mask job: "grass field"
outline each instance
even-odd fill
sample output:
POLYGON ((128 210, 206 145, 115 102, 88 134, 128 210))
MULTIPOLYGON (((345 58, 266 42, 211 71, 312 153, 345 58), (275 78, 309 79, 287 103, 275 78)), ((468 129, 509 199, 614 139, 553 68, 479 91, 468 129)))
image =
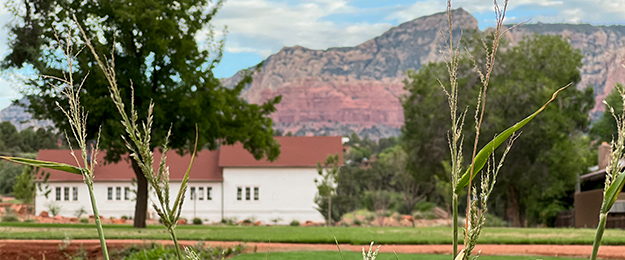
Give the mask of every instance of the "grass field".
MULTIPOLYGON (((334 236, 341 243, 364 245, 374 241, 378 244, 451 244, 451 228, 445 227, 419 228, 339 227, 328 227, 254 226, 204 226, 184 225, 177 228, 178 239, 185 240, 240 241, 249 242, 268 242, 317 243, 334 243, 334 236)), ((579 229, 565 228, 561 229, 543 228, 484 228, 480 243, 499 244, 592 244, 595 229, 579 229)), ((97 239, 97 233, 94 225, 82 224, 49 224, 27 223, 0 223, 0 239, 62 239, 68 236, 73 239, 97 239)), ((110 239, 171 239, 162 226, 150 226, 145 229, 134 229, 128 225, 104 225, 105 236, 110 239)), ((619 245, 625 244, 625 233, 621 230, 606 230, 603 241, 604 244, 619 245)))
MULTIPOLYGON (((330 259, 341 260, 341 257, 338 252, 315 251, 311 252, 282 252, 270 253, 268 258, 271 260, 307 260, 330 259)), ((527 256, 480 256, 479 260, 535 260, 539 259, 544 260, 579 260, 582 258, 567 258, 527 256)), ((398 254, 399 260, 448 260, 452 257, 449 255, 434 255, 402 254, 398 254)), ((265 260, 267 256, 265 253, 256 253, 254 254, 245 254, 234 257, 232 260, 265 260)), ((343 256, 345 260, 362 260, 362 254, 357 252, 343 252, 343 256)), ((377 260, 396 260, 395 255, 390 253, 380 253, 377 258, 377 260)))

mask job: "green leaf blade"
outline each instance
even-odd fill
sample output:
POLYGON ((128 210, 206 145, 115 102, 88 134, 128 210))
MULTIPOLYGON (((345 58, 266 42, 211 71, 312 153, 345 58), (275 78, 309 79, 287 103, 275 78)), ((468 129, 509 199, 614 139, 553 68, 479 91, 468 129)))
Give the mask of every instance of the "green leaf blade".
POLYGON ((498 135, 481 149, 476 156, 474 160, 473 174, 471 174, 471 166, 469 166, 467 170, 460 180, 454 192, 458 194, 467 186, 475 175, 483 168, 493 151, 498 147, 515 132, 520 129, 534 118, 541 112, 545 109, 547 105, 551 103, 556 97, 559 92, 571 85, 569 84, 559 89, 553 94, 551 99, 545 103, 542 107, 521 121, 518 122, 504 131, 498 135))
POLYGON ((613 180, 613 181, 606 191, 605 190, 604 198, 601 209, 601 213, 608 213, 608 212, 616 201, 621 192, 622 189, 625 183, 625 172, 622 172, 617 178, 613 180))
POLYGON ((54 162, 37 160, 33 159, 29 159, 16 157, 12 157, 0 156, 0 158, 4 159, 11 162, 20 164, 34 166, 32 167, 44 168, 63 171, 66 172, 81 175, 85 169, 67 164, 54 162))

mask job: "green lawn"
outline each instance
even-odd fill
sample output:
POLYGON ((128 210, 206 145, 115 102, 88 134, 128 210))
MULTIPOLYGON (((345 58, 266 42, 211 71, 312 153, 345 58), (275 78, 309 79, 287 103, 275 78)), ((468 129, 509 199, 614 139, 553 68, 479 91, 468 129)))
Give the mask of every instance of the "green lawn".
MULTIPOLYGON (((327 259, 342 260, 338 252, 316 251, 311 251, 309 252, 282 252, 270 253, 268 259, 271 260, 310 260, 327 259)), ((480 256, 479 260, 549 260, 579 260, 582 258, 561 258, 553 257, 531 256, 480 256)), ((398 254, 399 260, 448 260, 452 257, 449 255, 436 255, 414 254, 398 254)), ((256 253, 254 254, 245 254, 234 257, 232 260, 265 260, 267 256, 265 253, 256 253)), ((343 256, 345 260, 362 260, 362 253, 354 252, 343 252, 343 256)), ((380 253, 376 259, 379 260, 396 260, 395 254, 389 253, 380 253)))
MULTIPOLYGON (((259 242, 327 243, 334 244, 334 236, 342 243, 365 245, 375 240, 376 244, 451 244, 451 229, 447 227, 417 228, 341 227, 301 227, 279 226, 202 226, 187 225, 178 227, 177 232, 180 240, 201 240, 259 242)), ((578 229, 566 228, 562 229, 540 228, 484 228, 480 243, 505 244, 591 244, 595 233, 594 229, 578 229)), ((49 224, 27 223, 0 223, 0 239, 62 239, 67 235, 73 239, 97 239, 94 225, 80 224, 49 224)), ((162 226, 150 226, 146 229, 134 229, 128 225, 104 225, 106 238, 113 239, 162 239, 166 240, 171 239, 162 226)), ((616 229, 606 231, 603 240, 604 244, 625 244, 625 232, 616 229)))

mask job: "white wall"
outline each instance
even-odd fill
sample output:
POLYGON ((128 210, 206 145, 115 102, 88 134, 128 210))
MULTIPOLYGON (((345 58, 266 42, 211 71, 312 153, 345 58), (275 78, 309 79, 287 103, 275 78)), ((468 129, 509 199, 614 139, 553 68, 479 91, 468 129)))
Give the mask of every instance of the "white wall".
POLYGON ((315 208, 314 198, 317 191, 314 181, 318 176, 316 168, 223 168, 224 186, 224 215, 227 219, 233 217, 242 220, 250 218, 270 224, 272 219, 281 218, 283 224, 296 220, 303 222, 309 220, 316 222, 324 222, 323 217, 315 208), (253 197, 253 187, 259 187, 259 200, 255 201, 253 197), (245 187, 251 187, 251 197, 249 201, 245 198, 245 187), (242 200, 237 200, 237 187, 243 187, 242 200))
MULTIPOLYGON (((87 186, 81 182, 54 182, 48 184, 51 191, 47 199, 39 190, 35 200, 36 206, 36 214, 38 215, 43 211, 50 213, 49 206, 52 203, 59 205, 61 208, 59 215, 67 217, 75 217, 77 212, 81 207, 87 212, 81 217, 87 217, 93 214, 92 208, 87 186), (61 201, 56 201, 56 188, 61 187, 61 201), (73 201, 73 187, 78 188, 78 201, 73 201), (69 201, 65 200, 64 187, 69 187, 69 201)), ((109 217, 134 216, 135 204, 135 195, 132 191, 136 189, 131 183, 121 182, 96 182, 94 185, 94 192, 100 215, 104 217, 109 217), (112 200, 108 200, 108 188, 113 187, 112 200), (129 188, 131 192, 127 201, 125 197, 125 188, 129 188), (119 200, 116 195, 117 187, 120 187, 121 194, 119 200)), ((211 182, 189 182, 188 187, 196 187, 196 193, 201 186, 204 189, 203 200, 199 200, 199 193, 195 202, 191 199, 190 193, 190 189, 187 190, 182 210, 181 217, 187 218, 190 222, 195 216, 214 222, 219 222, 221 219, 221 183, 211 182), (212 200, 206 200, 207 196, 207 187, 212 187, 211 196, 212 200)), ((170 200, 172 204, 176 197, 180 186, 180 182, 172 182, 170 185, 170 200)), ((151 194, 148 213, 152 218, 159 219, 152 207, 152 202, 159 203, 155 196, 151 194)))

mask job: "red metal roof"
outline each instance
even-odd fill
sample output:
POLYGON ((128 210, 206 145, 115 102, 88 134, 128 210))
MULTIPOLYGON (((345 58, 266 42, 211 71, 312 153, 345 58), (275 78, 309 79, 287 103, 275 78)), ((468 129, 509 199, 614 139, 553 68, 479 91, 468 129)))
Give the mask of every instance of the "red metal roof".
MULTIPOLYGON (((201 150, 198 154, 195 160, 190 173, 190 180, 199 181, 222 181, 222 177, 221 170, 218 165, 219 151, 201 150)), ((98 153, 97 161, 98 163, 95 168, 95 181, 130 181, 135 175, 133 171, 129 160, 123 159, 117 163, 104 163, 105 151, 98 153)), ((173 151, 167 152, 167 164, 169 167, 171 180, 182 180, 191 158, 190 154, 181 156, 173 151)), ((38 160, 52 161, 64 163, 72 165, 76 165, 76 161, 71 155, 69 150, 40 150, 37 157, 38 160)), ((45 169, 44 172, 50 172, 49 181, 82 181, 82 176, 68 173, 56 170, 45 169)), ((156 159, 154 166, 156 170, 160 161, 161 153, 157 150, 154 154, 156 159)), ((79 151, 76 151, 78 157, 80 155, 79 151)), ((81 164, 83 160, 79 157, 81 164)))
MULTIPOLYGON (((275 137, 281 146, 281 153, 278 159, 273 162, 262 159, 257 161, 240 143, 232 146, 224 146, 218 151, 201 150, 198 154, 190 171, 190 181, 222 181, 222 167, 316 167, 317 162, 323 162, 331 154, 339 154, 341 165, 343 160, 342 145, 341 137, 317 136, 319 137, 275 137)), ((105 151, 98 153, 97 164, 95 171, 95 181, 130 181, 135 176, 132 170, 130 161, 126 159, 116 163, 104 164, 105 151)), ((181 180, 186 172, 190 159, 190 155, 181 156, 170 150, 167 159, 167 164, 170 169, 170 180, 181 180)), ((71 155, 69 150, 46 150, 39 150, 37 159, 76 165, 76 161, 71 155)), ((55 170, 44 169, 45 172, 50 172, 49 181, 82 181, 82 176, 55 170)), ((154 166, 156 170, 162 154, 158 151, 154 153, 156 160, 154 166)), ((78 150, 76 156, 80 156, 78 150)))
POLYGON ((342 164, 343 158, 343 152, 342 137, 338 136, 314 136, 312 137, 274 137, 281 145, 280 149, 281 151, 279 158, 273 162, 270 162, 265 159, 257 160, 247 151, 243 147, 240 143, 230 146, 226 146, 222 147, 219 159, 219 166, 222 167, 316 167, 317 162, 324 162, 328 155, 339 153, 340 159, 340 164, 342 164))

